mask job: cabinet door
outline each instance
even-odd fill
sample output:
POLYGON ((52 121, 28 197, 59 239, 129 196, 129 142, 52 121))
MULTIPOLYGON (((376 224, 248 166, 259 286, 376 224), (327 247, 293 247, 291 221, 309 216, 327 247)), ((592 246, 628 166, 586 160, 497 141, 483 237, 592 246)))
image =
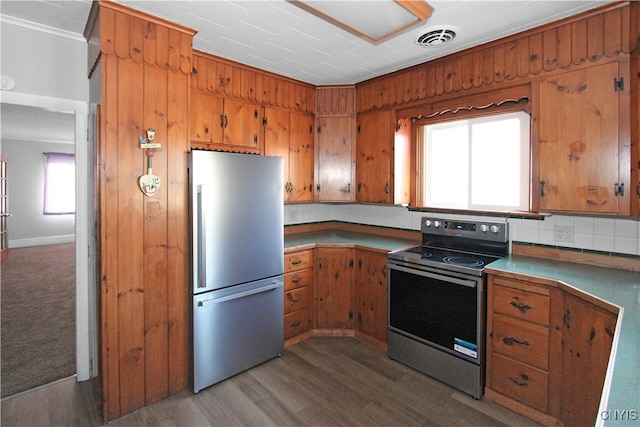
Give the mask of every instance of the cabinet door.
POLYGON ((293 202, 310 201, 314 201, 314 135, 313 131, 314 117, 311 115, 296 113, 290 113, 289 121, 290 125, 289 154, 289 174, 290 190, 288 200, 293 202))
POLYGON ((191 140, 196 142, 209 143, 222 143, 222 139, 223 129, 221 123, 224 124, 223 103, 223 99, 219 97, 203 92, 196 92, 192 91, 190 105, 191 135, 191 140))
POLYGON ((282 110, 269 108, 265 108, 265 116, 266 120, 264 142, 264 154, 268 156, 279 156, 283 157, 283 163, 284 167, 283 180, 284 201, 288 201, 289 197, 289 168, 290 162, 289 153, 290 129, 289 112, 282 110))
POLYGON ((318 138, 318 181, 319 186, 318 201, 352 201, 356 199, 352 190, 354 167, 355 162, 353 156, 355 123, 352 117, 320 117, 319 121, 318 138))
POLYGON ((393 186, 391 180, 392 173, 391 169, 392 161, 393 133, 391 119, 391 113, 386 111, 369 114, 363 114, 358 117, 356 140, 356 163, 357 201, 362 202, 387 203, 393 203, 393 186))
POLYGON ((618 213, 620 200, 615 187, 621 183, 619 176, 619 145, 620 131, 619 91, 614 88, 614 81, 619 75, 617 62, 565 73, 540 80, 539 139, 539 169, 540 183, 539 210, 583 212, 618 213))
POLYGON ((316 272, 316 328, 351 328, 353 316, 352 303, 352 281, 354 261, 353 256, 353 249, 335 248, 319 248, 315 251, 317 255, 316 272))
POLYGON ((358 250, 358 267, 354 301, 355 325, 357 330, 382 342, 387 343, 387 331, 388 327, 387 314, 388 299, 387 294, 387 254, 362 250, 358 250))
POLYGON ((613 340, 617 317, 612 313, 603 310, 566 292, 564 298, 564 310, 562 322, 562 355, 561 383, 562 391, 560 395, 562 400, 560 419, 565 425, 592 425, 596 419, 613 340))
POLYGON ((262 115, 259 106, 236 101, 229 99, 224 99, 224 135, 223 144, 249 148, 253 150, 260 150, 262 141, 261 134, 262 115))

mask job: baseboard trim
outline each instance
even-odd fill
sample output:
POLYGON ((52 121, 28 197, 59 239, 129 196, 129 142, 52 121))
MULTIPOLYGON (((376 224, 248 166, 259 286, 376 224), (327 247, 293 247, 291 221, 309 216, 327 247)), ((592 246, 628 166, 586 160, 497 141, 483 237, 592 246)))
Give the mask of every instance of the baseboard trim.
POLYGON ((67 243, 71 243, 75 242, 75 234, 69 235, 52 236, 35 238, 25 239, 19 239, 9 240, 8 245, 9 249, 16 248, 49 245, 67 243))

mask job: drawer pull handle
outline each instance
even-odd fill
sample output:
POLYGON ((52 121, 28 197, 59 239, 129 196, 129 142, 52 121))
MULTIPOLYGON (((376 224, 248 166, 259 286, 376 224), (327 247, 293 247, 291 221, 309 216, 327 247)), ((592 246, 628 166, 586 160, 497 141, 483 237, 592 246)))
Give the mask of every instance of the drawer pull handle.
POLYGON ((520 304, 514 301, 513 300, 510 304, 514 307, 518 309, 520 312, 525 313, 527 309, 528 310, 532 309, 532 307, 530 305, 526 304, 527 305, 520 304))
POLYGON ((290 302, 294 304, 300 302, 302 298, 300 297, 299 297, 295 299, 293 297, 291 294, 287 294, 287 298, 291 301, 290 302))
POLYGON ((522 387, 528 387, 528 383, 524 381, 520 381, 519 379, 513 377, 509 377, 509 380, 513 382, 515 384, 522 387))
POLYGON ((296 327, 300 326, 301 324, 301 322, 299 321, 296 322, 291 324, 291 327, 295 328, 296 327))
POLYGON ((504 339, 503 337, 503 342, 507 345, 519 344, 522 345, 528 346, 531 344, 527 341, 521 341, 513 337, 505 337, 504 339))
POLYGON ((299 283, 302 279, 301 277, 297 277, 291 280, 291 282, 295 284, 299 283))
POLYGON ((302 260, 298 259, 294 260, 290 263, 293 265, 298 265, 302 263, 302 260))

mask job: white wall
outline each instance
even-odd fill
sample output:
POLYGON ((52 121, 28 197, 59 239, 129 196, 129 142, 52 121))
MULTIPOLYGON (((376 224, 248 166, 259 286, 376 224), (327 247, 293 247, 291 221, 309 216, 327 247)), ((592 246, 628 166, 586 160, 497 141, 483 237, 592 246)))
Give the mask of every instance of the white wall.
MULTIPOLYGON (((512 218, 508 219, 511 242, 521 242, 628 255, 640 255, 640 220, 631 218, 613 218, 561 215, 553 215, 541 220, 536 220, 512 218), (573 242, 560 242, 555 240, 554 225, 565 225, 572 226, 574 231, 573 242)), ((419 230, 421 216, 436 216, 447 218, 469 219, 482 217, 455 215, 445 215, 416 212, 411 212, 405 207, 362 204, 286 204, 285 209, 285 225, 301 224, 335 220, 353 223, 381 226, 411 230, 419 230)))
POLYGON ((0 65, 1 75, 11 77, 15 82, 14 92, 89 102, 89 83, 87 77, 87 44, 80 34, 76 37, 62 36, 54 32, 40 31, 11 23, 3 19, 0 25, 0 50, 1 54, 0 65))
POLYGON ((15 87, 10 91, 0 91, 0 99, 2 103, 49 108, 58 111, 67 111, 75 113, 76 195, 76 344, 77 380, 86 380, 97 374, 97 325, 95 285, 95 242, 92 237, 92 226, 94 222, 93 193, 93 183, 95 172, 89 159, 93 150, 87 143, 87 120, 89 96, 89 81, 87 77, 87 45, 82 36, 62 33, 34 25, 29 27, 18 25, 7 18, 1 16, 0 29, 0 74, 11 77, 15 82, 15 87))
POLYGON ((44 152, 74 153, 74 143, 68 144, 18 141, 3 139, 2 152, 6 159, 10 179, 8 187, 8 210, 12 215, 7 221, 7 228, 10 248, 70 242, 75 241, 75 215, 43 215, 44 191, 44 152))

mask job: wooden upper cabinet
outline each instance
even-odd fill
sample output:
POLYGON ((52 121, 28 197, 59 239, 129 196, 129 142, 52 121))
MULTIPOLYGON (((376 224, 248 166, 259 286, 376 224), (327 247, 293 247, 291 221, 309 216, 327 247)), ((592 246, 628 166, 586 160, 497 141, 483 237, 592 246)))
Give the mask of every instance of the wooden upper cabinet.
POLYGON ((290 189, 288 200, 292 202, 310 201, 314 200, 314 134, 313 130, 314 124, 314 119, 313 115, 291 112, 290 117, 289 164, 289 175, 290 189))
POLYGON ((284 110, 265 108, 265 142, 264 155, 283 157, 284 169, 283 180, 284 202, 314 201, 314 139, 313 128, 314 118, 310 114, 292 113, 284 110))
POLYGON ((260 153, 262 149, 262 107, 257 105, 220 97, 209 93, 192 91, 190 108, 191 124, 191 143, 201 143, 218 146, 216 148, 260 153))
POLYGON ((613 214, 629 214, 630 199, 629 178, 630 169, 629 114, 629 91, 620 84, 625 73, 619 71, 625 65, 614 62, 551 76, 540 80, 539 113, 539 177, 540 181, 539 206, 540 211, 558 211, 613 214))
POLYGON ((377 113, 359 114, 357 121, 356 146, 356 175, 357 189, 356 198, 358 202, 393 203, 394 186, 392 180, 393 150, 394 134, 391 111, 382 111, 377 113))
POLYGON ((355 200, 355 189, 353 185, 353 180, 355 169, 354 149, 355 145, 355 120, 351 117, 320 117, 318 121, 317 150, 318 201, 340 201, 347 202, 355 200))
POLYGON ((190 108, 191 128, 191 140, 195 142, 208 143, 221 143, 223 128, 221 124, 223 121, 223 99, 208 93, 191 92, 190 108))
POLYGON ((224 99, 224 106, 223 144, 247 148, 255 150, 261 150, 262 146, 262 139, 261 135, 262 127, 262 107, 254 104, 249 104, 229 99, 224 99))

